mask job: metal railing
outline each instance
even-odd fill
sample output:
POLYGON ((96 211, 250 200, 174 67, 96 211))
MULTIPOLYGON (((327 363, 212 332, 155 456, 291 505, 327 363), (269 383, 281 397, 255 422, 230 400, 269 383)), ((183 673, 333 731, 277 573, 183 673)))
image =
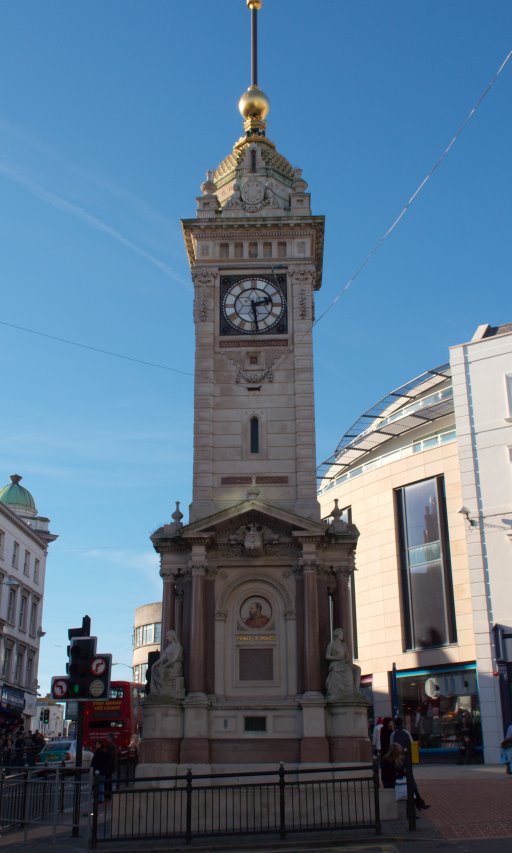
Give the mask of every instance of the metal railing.
POLYGON ((77 834, 80 822, 89 817, 92 810, 92 789, 91 774, 89 770, 80 770, 76 779, 74 770, 70 773, 59 768, 49 769, 41 769, 12 767, 3 767, 0 772, 0 829, 4 832, 22 829, 26 841, 30 827, 37 825, 46 825, 54 840, 58 828, 68 827, 73 834, 77 834))
POLYGON ((318 832, 324 830, 372 829, 378 834, 381 828, 379 806, 379 777, 377 764, 307 769, 287 769, 281 764, 275 770, 204 774, 195 774, 190 770, 185 774, 168 777, 151 777, 135 779, 130 785, 112 791, 111 799, 103 803, 104 793, 101 782, 93 785, 93 811, 91 846, 95 847, 99 842, 164 838, 182 838, 188 843, 205 836, 220 836, 274 834, 282 838, 293 832, 318 832))

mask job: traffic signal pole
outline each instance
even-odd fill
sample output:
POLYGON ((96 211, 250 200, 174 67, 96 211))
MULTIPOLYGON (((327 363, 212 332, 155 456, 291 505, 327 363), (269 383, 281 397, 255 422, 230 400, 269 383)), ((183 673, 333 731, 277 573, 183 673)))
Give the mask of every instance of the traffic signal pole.
POLYGON ((83 739, 84 702, 78 702, 78 712, 76 724, 76 746, 75 781, 73 801, 73 818, 72 837, 79 837, 81 787, 82 773, 83 739))

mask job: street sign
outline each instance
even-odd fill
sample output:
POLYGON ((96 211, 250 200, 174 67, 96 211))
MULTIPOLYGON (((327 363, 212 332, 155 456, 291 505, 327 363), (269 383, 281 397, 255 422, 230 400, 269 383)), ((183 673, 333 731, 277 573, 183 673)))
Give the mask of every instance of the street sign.
POLYGON ((101 698, 105 693, 105 685, 103 681, 99 679, 95 679, 90 683, 89 690, 92 698, 101 698))
POLYGON ((106 672, 107 666, 107 662, 105 657, 97 657, 92 661, 90 669, 92 674, 97 676, 101 676, 106 672))
POLYGON ((51 692, 52 698, 59 700, 65 699, 68 695, 69 689, 69 683, 67 677, 63 676, 52 677, 51 686, 51 692))

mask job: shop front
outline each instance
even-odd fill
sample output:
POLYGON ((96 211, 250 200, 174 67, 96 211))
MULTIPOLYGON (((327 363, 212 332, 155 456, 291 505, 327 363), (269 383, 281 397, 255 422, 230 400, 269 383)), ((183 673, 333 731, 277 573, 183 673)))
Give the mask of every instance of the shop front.
POLYGON ((396 672, 392 677, 396 681, 391 686, 396 699, 397 709, 413 739, 419 742, 420 755, 425 759, 438 759, 464 763, 481 760, 482 742, 480 704, 475 663, 469 663, 396 672))
POLYGON ((7 685, 0 685, 0 734, 11 734, 17 730, 23 723, 23 719, 25 703, 25 695, 23 690, 7 685))

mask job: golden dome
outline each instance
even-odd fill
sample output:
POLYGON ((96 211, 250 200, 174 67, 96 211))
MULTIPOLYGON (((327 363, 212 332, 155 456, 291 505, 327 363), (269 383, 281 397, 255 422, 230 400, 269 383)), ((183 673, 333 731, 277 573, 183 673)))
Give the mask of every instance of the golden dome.
POLYGON ((239 111, 244 119, 254 117, 264 121, 269 111, 270 105, 267 97, 256 85, 251 85, 241 97, 239 101, 239 111))

